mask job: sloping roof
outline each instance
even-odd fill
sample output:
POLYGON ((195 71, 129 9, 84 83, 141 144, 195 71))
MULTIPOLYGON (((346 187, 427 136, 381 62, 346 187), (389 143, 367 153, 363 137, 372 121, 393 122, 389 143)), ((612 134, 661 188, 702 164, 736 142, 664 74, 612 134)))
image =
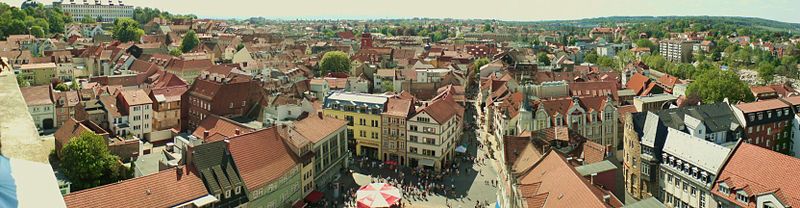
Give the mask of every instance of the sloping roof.
POLYGON ((25 101, 28 106, 39 105, 50 105, 54 104, 53 99, 51 96, 51 90, 49 85, 41 85, 43 86, 24 87, 20 89, 22 95, 25 101))
POLYGON ((386 112, 382 113, 385 115, 395 116, 407 118, 411 116, 415 112, 413 102, 414 101, 410 99, 394 98, 389 98, 386 105, 386 112))
POLYGON ((249 190, 253 190, 264 186, 273 182, 287 173, 298 164, 299 160, 295 154, 288 146, 278 134, 276 126, 231 138, 230 139, 230 151, 241 176, 249 190))
POLYGON ((256 130, 251 128, 232 120, 222 117, 211 114, 203 120, 202 119, 195 130, 192 134, 194 136, 202 139, 206 142, 212 142, 217 140, 212 140, 208 138, 204 138, 204 132, 209 131, 209 136, 219 134, 224 137, 230 138, 236 136, 236 130, 238 129, 242 135, 256 130))
POLYGON ((121 93, 125 101, 129 106, 140 105, 150 104, 153 102, 152 101, 148 95, 143 90, 139 89, 135 90, 130 90, 122 91, 121 93))
POLYGON ((626 88, 629 89, 633 90, 637 95, 642 95, 641 93, 647 88, 647 84, 649 84, 649 78, 639 73, 634 73, 627 82, 626 84, 626 88))
POLYGON ((790 106, 789 105, 779 100, 775 99, 771 100, 764 100, 756 102, 746 103, 736 105, 734 106, 742 111, 742 112, 747 113, 762 111, 766 110, 782 108, 786 108, 790 106))
POLYGON ((668 131, 667 137, 663 149, 664 152, 679 158, 684 161, 699 167, 707 171, 715 172, 720 168, 731 150, 723 146, 697 138, 683 132, 670 128, 668 131))
POLYGON ((533 208, 552 207, 621 207, 622 203, 615 197, 611 195, 610 205, 605 203, 603 198, 605 194, 610 194, 590 184, 588 180, 583 177, 567 162, 566 158, 554 151, 550 151, 528 172, 520 178, 519 185, 536 185, 527 189, 521 189, 522 198, 526 200, 527 207, 533 208))
POLYGON ((604 160, 606 156, 607 147, 604 146, 598 143, 591 141, 586 141, 583 145, 583 155, 584 163, 587 164, 599 162, 604 160))
POLYGON ((140 207, 171 207, 208 195, 207 190, 202 180, 196 175, 189 170, 183 169, 182 174, 178 174, 177 168, 172 168, 154 174, 122 181, 115 183, 71 193, 64 196, 67 207, 129 207, 133 205, 140 207))
POLYGON ((338 130, 346 126, 348 122, 345 120, 336 119, 332 117, 322 115, 322 111, 318 111, 316 114, 307 116, 307 117, 301 120, 294 122, 294 126, 299 134, 308 139, 311 143, 316 143, 320 141, 326 137, 334 133, 338 130))
POLYGON ((427 106, 422 108, 419 112, 424 112, 434 119, 437 123, 442 124, 446 122, 451 118, 456 115, 463 114, 463 108, 460 109, 456 107, 458 104, 450 98, 451 99, 443 99, 437 100, 427 106), (461 113, 457 112, 461 109, 461 113))
POLYGON ((735 199, 735 193, 728 196, 720 193, 718 184, 723 182, 735 192, 745 187, 749 196, 773 193, 788 207, 795 207, 800 205, 800 177, 796 177, 800 170, 800 159, 789 156, 754 145, 741 142, 732 154, 732 155, 720 172, 717 181, 712 189, 712 193, 720 197, 728 199, 727 201, 736 203, 738 206, 755 208, 757 206, 753 202, 746 204, 735 199))

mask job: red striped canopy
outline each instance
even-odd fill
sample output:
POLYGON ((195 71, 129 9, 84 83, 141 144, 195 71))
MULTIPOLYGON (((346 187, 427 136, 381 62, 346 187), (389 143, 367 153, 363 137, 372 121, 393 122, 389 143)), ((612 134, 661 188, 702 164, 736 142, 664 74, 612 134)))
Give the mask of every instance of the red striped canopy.
POLYGON ((357 199, 358 207, 361 208, 389 207, 397 204, 402 197, 399 189, 388 184, 382 183, 373 183, 361 187, 357 192, 357 199))

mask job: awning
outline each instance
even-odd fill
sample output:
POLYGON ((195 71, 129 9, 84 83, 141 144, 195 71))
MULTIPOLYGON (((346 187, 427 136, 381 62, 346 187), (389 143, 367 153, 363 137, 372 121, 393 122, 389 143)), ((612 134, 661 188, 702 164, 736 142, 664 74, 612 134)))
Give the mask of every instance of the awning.
POLYGON ((456 152, 461 153, 465 153, 467 150, 467 148, 462 145, 460 146, 458 146, 455 150, 456 152))
POLYGON ((309 203, 313 203, 317 202, 322 199, 322 197, 325 195, 321 192, 317 191, 312 191, 312 192, 308 194, 305 198, 305 201, 309 203))
POLYGON ((428 159, 423 159, 419 161, 420 164, 424 166, 428 166, 433 167, 435 166, 435 161, 428 159))
POLYGON ((297 201, 295 204, 294 203, 292 207, 295 208, 302 208, 306 207, 306 203, 301 200, 297 201))

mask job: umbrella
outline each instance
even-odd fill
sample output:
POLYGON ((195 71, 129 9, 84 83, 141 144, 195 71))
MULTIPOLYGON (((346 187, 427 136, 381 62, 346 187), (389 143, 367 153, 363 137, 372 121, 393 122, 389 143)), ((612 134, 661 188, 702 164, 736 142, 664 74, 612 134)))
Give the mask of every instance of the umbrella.
POLYGON ((458 146, 455 150, 456 152, 461 153, 465 153, 467 150, 467 148, 462 145, 460 146, 458 146))
POLYGON ((359 208, 389 207, 398 203, 402 196, 399 189, 388 184, 382 183, 373 183, 361 187, 357 192, 357 202, 359 208))

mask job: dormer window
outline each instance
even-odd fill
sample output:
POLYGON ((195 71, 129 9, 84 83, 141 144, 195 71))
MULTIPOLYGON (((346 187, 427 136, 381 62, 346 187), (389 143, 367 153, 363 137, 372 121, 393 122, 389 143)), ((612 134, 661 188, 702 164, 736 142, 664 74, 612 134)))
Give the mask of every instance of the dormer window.
POLYGON ((242 189, 241 190, 241 186, 237 186, 235 189, 235 194, 240 194, 242 189))
POLYGON ((230 198, 231 196, 231 190, 227 190, 226 192, 225 190, 225 198, 230 198))
POLYGON ((719 186, 719 191, 724 194, 727 195, 731 194, 730 193, 730 187, 726 186, 728 185, 724 183, 720 183, 719 186))
POLYGON ((736 195, 736 199, 741 202, 748 203, 749 203, 749 199, 747 193, 743 190, 739 190, 736 195))

